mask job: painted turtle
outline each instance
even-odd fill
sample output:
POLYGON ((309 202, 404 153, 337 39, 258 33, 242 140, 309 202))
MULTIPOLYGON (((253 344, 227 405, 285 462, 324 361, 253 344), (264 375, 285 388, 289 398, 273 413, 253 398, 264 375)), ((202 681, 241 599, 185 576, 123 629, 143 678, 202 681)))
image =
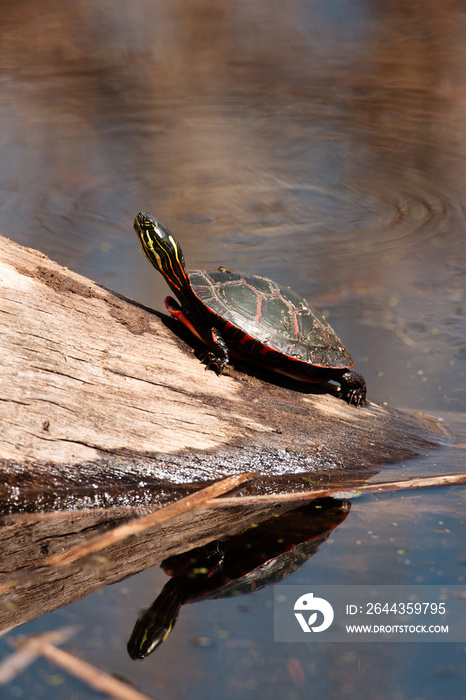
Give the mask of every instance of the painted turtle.
POLYGON ((164 300, 169 312, 210 348, 206 355, 208 364, 221 373, 229 361, 230 356, 248 360, 302 381, 319 382, 334 380, 340 384, 342 398, 358 406, 366 403, 366 384, 363 376, 351 370, 354 362, 345 347, 322 315, 294 292, 263 277, 235 272, 220 268, 216 271, 187 271, 181 249, 177 241, 163 225, 149 213, 139 213, 133 223, 144 253, 157 270, 161 272, 181 303, 181 307, 171 296, 164 300))

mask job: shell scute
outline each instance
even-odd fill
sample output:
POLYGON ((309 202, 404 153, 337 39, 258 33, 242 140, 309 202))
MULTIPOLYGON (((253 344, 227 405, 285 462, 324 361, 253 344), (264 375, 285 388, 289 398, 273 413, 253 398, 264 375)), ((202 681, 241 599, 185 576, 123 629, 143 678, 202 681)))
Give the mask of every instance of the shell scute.
POLYGON ((208 313, 215 314, 226 332, 234 337, 239 349, 249 352, 253 349, 260 351, 271 349, 287 357, 313 366, 331 368, 351 368, 355 363, 325 318, 304 299, 288 288, 280 286, 266 278, 222 270, 212 272, 194 271, 188 273, 194 294, 208 313))

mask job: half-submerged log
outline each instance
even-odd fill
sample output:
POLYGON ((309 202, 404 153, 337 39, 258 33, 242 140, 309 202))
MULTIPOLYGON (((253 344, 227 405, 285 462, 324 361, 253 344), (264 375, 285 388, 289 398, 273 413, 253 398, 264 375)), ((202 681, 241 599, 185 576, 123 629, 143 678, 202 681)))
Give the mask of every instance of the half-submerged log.
POLYGON ((219 377, 198 360, 199 349, 176 323, 52 262, 42 254, 0 237, 0 327, 1 331, 0 436, 1 502, 4 509, 105 506, 116 503, 129 506, 151 502, 157 492, 162 501, 184 494, 195 482, 199 486, 229 475, 253 471, 268 488, 291 483, 297 473, 300 486, 332 484, 356 485, 386 464, 422 455, 448 440, 448 432, 436 421, 372 404, 365 409, 347 405, 328 390, 263 374, 249 367, 230 367, 219 377))

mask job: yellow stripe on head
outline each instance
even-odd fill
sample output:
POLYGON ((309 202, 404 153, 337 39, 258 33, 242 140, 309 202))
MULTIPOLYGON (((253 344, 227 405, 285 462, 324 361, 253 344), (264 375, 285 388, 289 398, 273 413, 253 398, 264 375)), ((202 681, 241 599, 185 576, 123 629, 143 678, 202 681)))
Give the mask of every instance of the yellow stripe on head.
POLYGON ((144 242, 147 247, 148 248, 152 250, 154 249, 153 240, 148 231, 144 229, 143 233, 144 237, 144 242))
POLYGON ((141 212, 135 217, 134 226, 139 238, 143 252, 149 261, 162 273, 173 290, 177 293, 190 290, 190 283, 186 271, 182 250, 176 240, 166 228, 151 214, 141 212))
POLYGON ((180 254, 179 256, 180 249, 178 244, 171 234, 169 234, 169 240, 173 248, 173 251, 180 266, 184 268, 184 260, 180 258, 180 254))
POLYGON ((155 257, 156 257, 158 266, 161 270, 162 266, 162 260, 158 253, 154 250, 153 252, 155 257))

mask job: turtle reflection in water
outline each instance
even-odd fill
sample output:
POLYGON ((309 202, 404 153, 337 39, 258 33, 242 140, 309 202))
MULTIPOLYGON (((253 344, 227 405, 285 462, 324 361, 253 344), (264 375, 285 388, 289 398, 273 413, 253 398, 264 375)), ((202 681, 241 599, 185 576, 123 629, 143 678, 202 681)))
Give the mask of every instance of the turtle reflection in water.
POLYGON ((156 269, 160 271, 181 303, 181 307, 171 296, 164 300, 169 312, 210 348, 206 354, 208 364, 221 373, 232 355, 302 381, 315 382, 337 381, 341 386, 340 398, 357 406, 366 404, 366 384, 363 376, 352 370, 354 362, 341 341, 322 315, 305 300, 290 289, 280 286, 271 280, 255 275, 229 271, 222 268, 212 272, 186 270, 183 254, 177 241, 163 225, 149 213, 140 212, 133 223, 144 254, 156 269))
POLYGON ((172 577, 166 584, 152 606, 141 615, 134 628, 127 646, 129 655, 134 659, 147 657, 166 639, 175 624, 180 608, 184 604, 204 600, 243 595, 281 581, 302 566, 328 537, 331 531, 343 521, 349 512, 350 506, 349 502, 330 499, 319 499, 307 505, 274 517, 245 532, 164 560, 161 565, 163 570, 172 577))

